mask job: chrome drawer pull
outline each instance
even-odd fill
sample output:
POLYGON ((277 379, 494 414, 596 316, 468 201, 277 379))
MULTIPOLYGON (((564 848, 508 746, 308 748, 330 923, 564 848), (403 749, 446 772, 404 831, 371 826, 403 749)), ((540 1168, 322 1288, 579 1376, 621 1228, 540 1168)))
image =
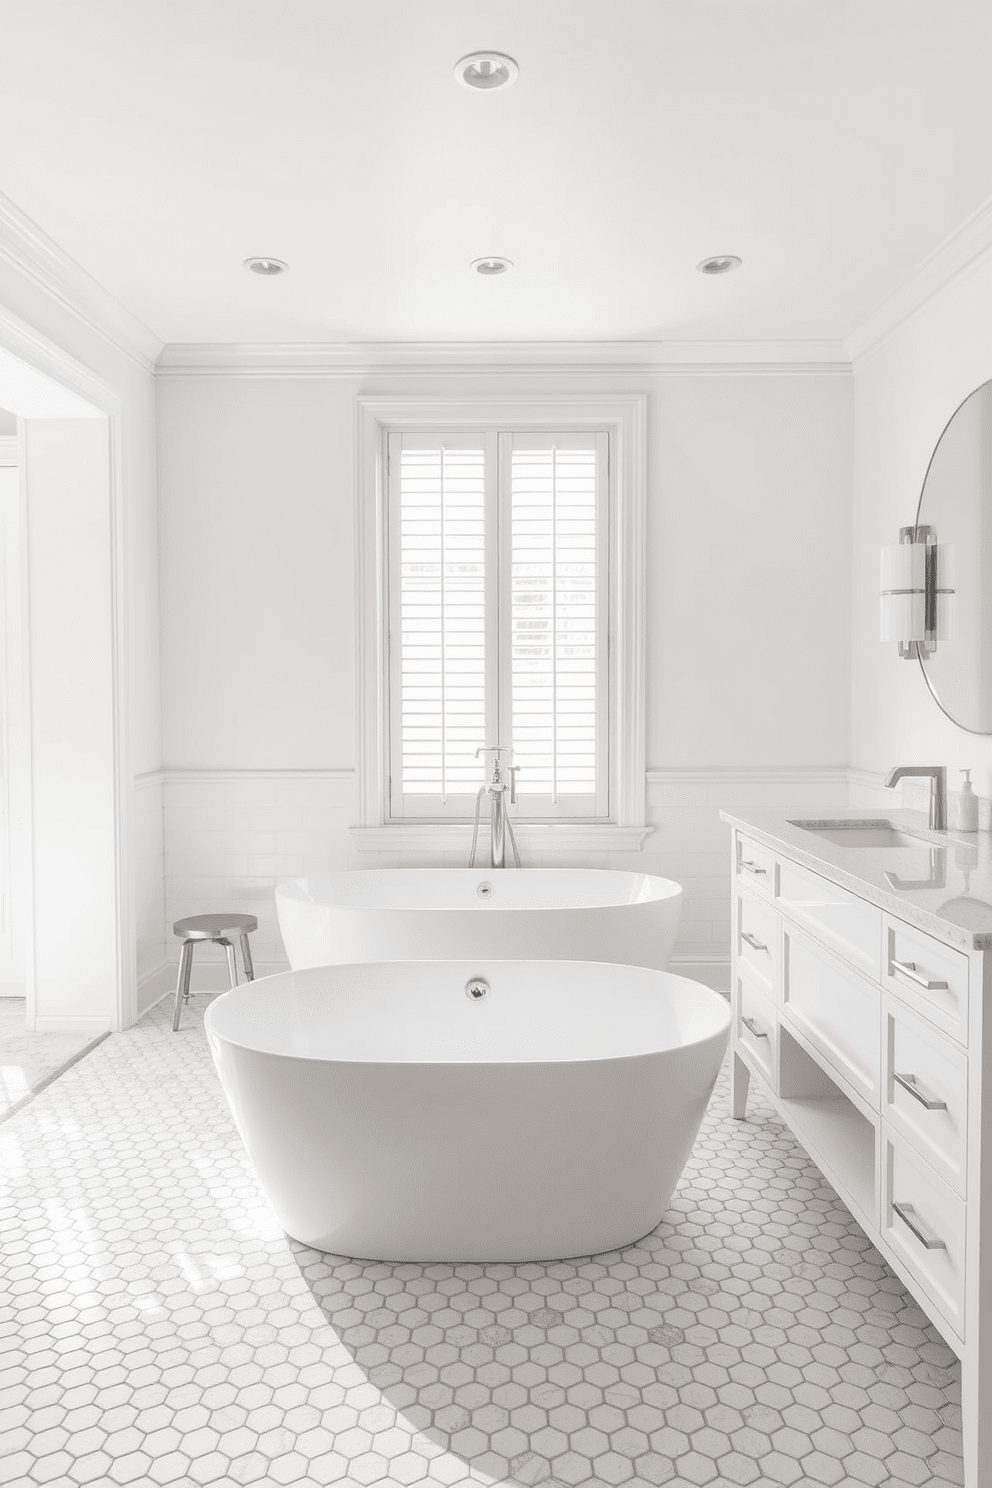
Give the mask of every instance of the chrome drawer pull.
POLYGON ((748 872, 754 875, 766 875, 767 871, 765 868, 761 867, 755 862, 741 858, 739 861, 740 868, 744 869, 748 872))
POLYGON ((756 951, 768 952, 768 948, 767 944, 760 942, 748 932, 741 930, 741 939, 744 941, 756 951))
POLYGON ((742 1016, 742 1023, 755 1038, 768 1038, 768 1034, 759 1028, 756 1024, 753 1019, 747 1016, 742 1016))
POLYGON ((894 1213, 899 1216, 917 1239, 929 1250, 946 1249, 946 1243, 937 1236, 917 1215, 913 1205, 893 1202, 892 1206, 894 1213))
POLYGON ((929 1111, 940 1110, 947 1110, 947 1101, 930 1099, 921 1092, 916 1083, 916 1077, 911 1074, 904 1074, 894 1071, 893 1076, 894 1082, 904 1089, 929 1111))
POLYGON ((890 964, 891 970, 901 974, 915 984, 929 991, 936 990, 948 990, 948 983, 943 980, 930 980, 923 974, 917 971, 915 962, 902 962, 892 958, 890 964))

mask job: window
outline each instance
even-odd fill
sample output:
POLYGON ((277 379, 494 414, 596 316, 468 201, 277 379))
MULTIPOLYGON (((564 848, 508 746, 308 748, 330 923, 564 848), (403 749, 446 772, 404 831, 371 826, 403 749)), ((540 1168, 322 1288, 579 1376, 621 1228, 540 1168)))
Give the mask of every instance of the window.
POLYGON ((644 397, 604 398, 579 394, 568 398, 359 398, 359 791, 361 822, 354 830, 360 848, 420 852, 449 845, 458 852, 486 771, 475 750, 497 743, 513 746, 521 840, 576 849, 636 847, 645 835, 643 732, 644 397))
POLYGON ((609 440, 606 432, 391 432, 387 444, 390 764, 388 813, 392 819, 469 817, 486 776, 482 748, 497 743, 512 746, 520 818, 609 820, 609 440))

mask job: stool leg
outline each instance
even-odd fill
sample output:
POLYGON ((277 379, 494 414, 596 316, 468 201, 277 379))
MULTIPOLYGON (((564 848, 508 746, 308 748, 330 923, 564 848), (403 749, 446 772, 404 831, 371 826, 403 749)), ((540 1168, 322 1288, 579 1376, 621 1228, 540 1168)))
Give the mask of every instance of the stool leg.
POLYGON ((184 1001, 188 1002, 193 949, 194 941, 185 939, 182 946, 178 973, 174 1014, 173 1031, 178 1031, 180 1026, 181 1009, 184 1001))
POLYGON ((254 973, 248 933, 240 934, 240 940, 242 956, 246 979, 250 981, 254 979, 254 973))
POLYGON ((237 971, 235 957, 235 949, 232 941, 222 938, 217 942, 225 947, 228 964, 230 983, 232 989, 237 987, 238 983, 237 971))

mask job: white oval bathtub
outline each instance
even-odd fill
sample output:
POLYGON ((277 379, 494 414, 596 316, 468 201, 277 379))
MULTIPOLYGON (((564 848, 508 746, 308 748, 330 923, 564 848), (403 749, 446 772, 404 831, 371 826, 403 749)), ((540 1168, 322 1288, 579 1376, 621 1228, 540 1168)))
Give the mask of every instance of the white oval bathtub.
POLYGON ((283 973, 243 985, 213 1001, 205 1016, 209 1045, 242 1139, 278 1221, 291 1237, 322 1251, 392 1261, 521 1261, 598 1253, 631 1243, 655 1227, 664 1214, 695 1138, 725 1050, 730 1019, 728 1002, 708 988, 684 978, 646 968, 583 962, 473 961, 366 963, 283 973), (464 991, 472 978, 483 978, 491 990, 479 1001, 464 991))
POLYGON ((481 957, 596 960, 664 969, 668 964, 681 910, 682 887, 673 881, 643 873, 589 869, 396 869, 343 871, 295 879, 278 885, 275 892, 279 926, 292 969, 370 960, 481 957))

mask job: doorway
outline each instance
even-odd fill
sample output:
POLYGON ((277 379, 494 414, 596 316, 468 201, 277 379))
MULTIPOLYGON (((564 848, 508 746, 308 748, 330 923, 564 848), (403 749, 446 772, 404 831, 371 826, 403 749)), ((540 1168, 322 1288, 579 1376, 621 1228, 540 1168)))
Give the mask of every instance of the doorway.
MULTIPOLYGON (((32 334, 28 357, 18 354, 24 330, 0 309, 0 651, 4 669, 0 693, 0 1000, 26 1034, 58 1035, 58 1064, 80 1047, 135 1020, 134 933, 131 925, 127 677, 124 637, 126 557, 119 512, 121 403, 118 393, 56 347, 32 334)), ((52 1061, 43 1059, 30 1078, 43 1081, 52 1061)))
POLYGON ((29 937, 26 919, 31 904, 26 889, 31 866, 27 839, 26 778, 28 759, 25 718, 21 609, 22 595, 21 572, 22 563, 18 421, 11 411, 0 409, 0 1121, 4 1120, 96 1043, 89 1031, 31 1031, 28 1026, 25 952, 29 937))

